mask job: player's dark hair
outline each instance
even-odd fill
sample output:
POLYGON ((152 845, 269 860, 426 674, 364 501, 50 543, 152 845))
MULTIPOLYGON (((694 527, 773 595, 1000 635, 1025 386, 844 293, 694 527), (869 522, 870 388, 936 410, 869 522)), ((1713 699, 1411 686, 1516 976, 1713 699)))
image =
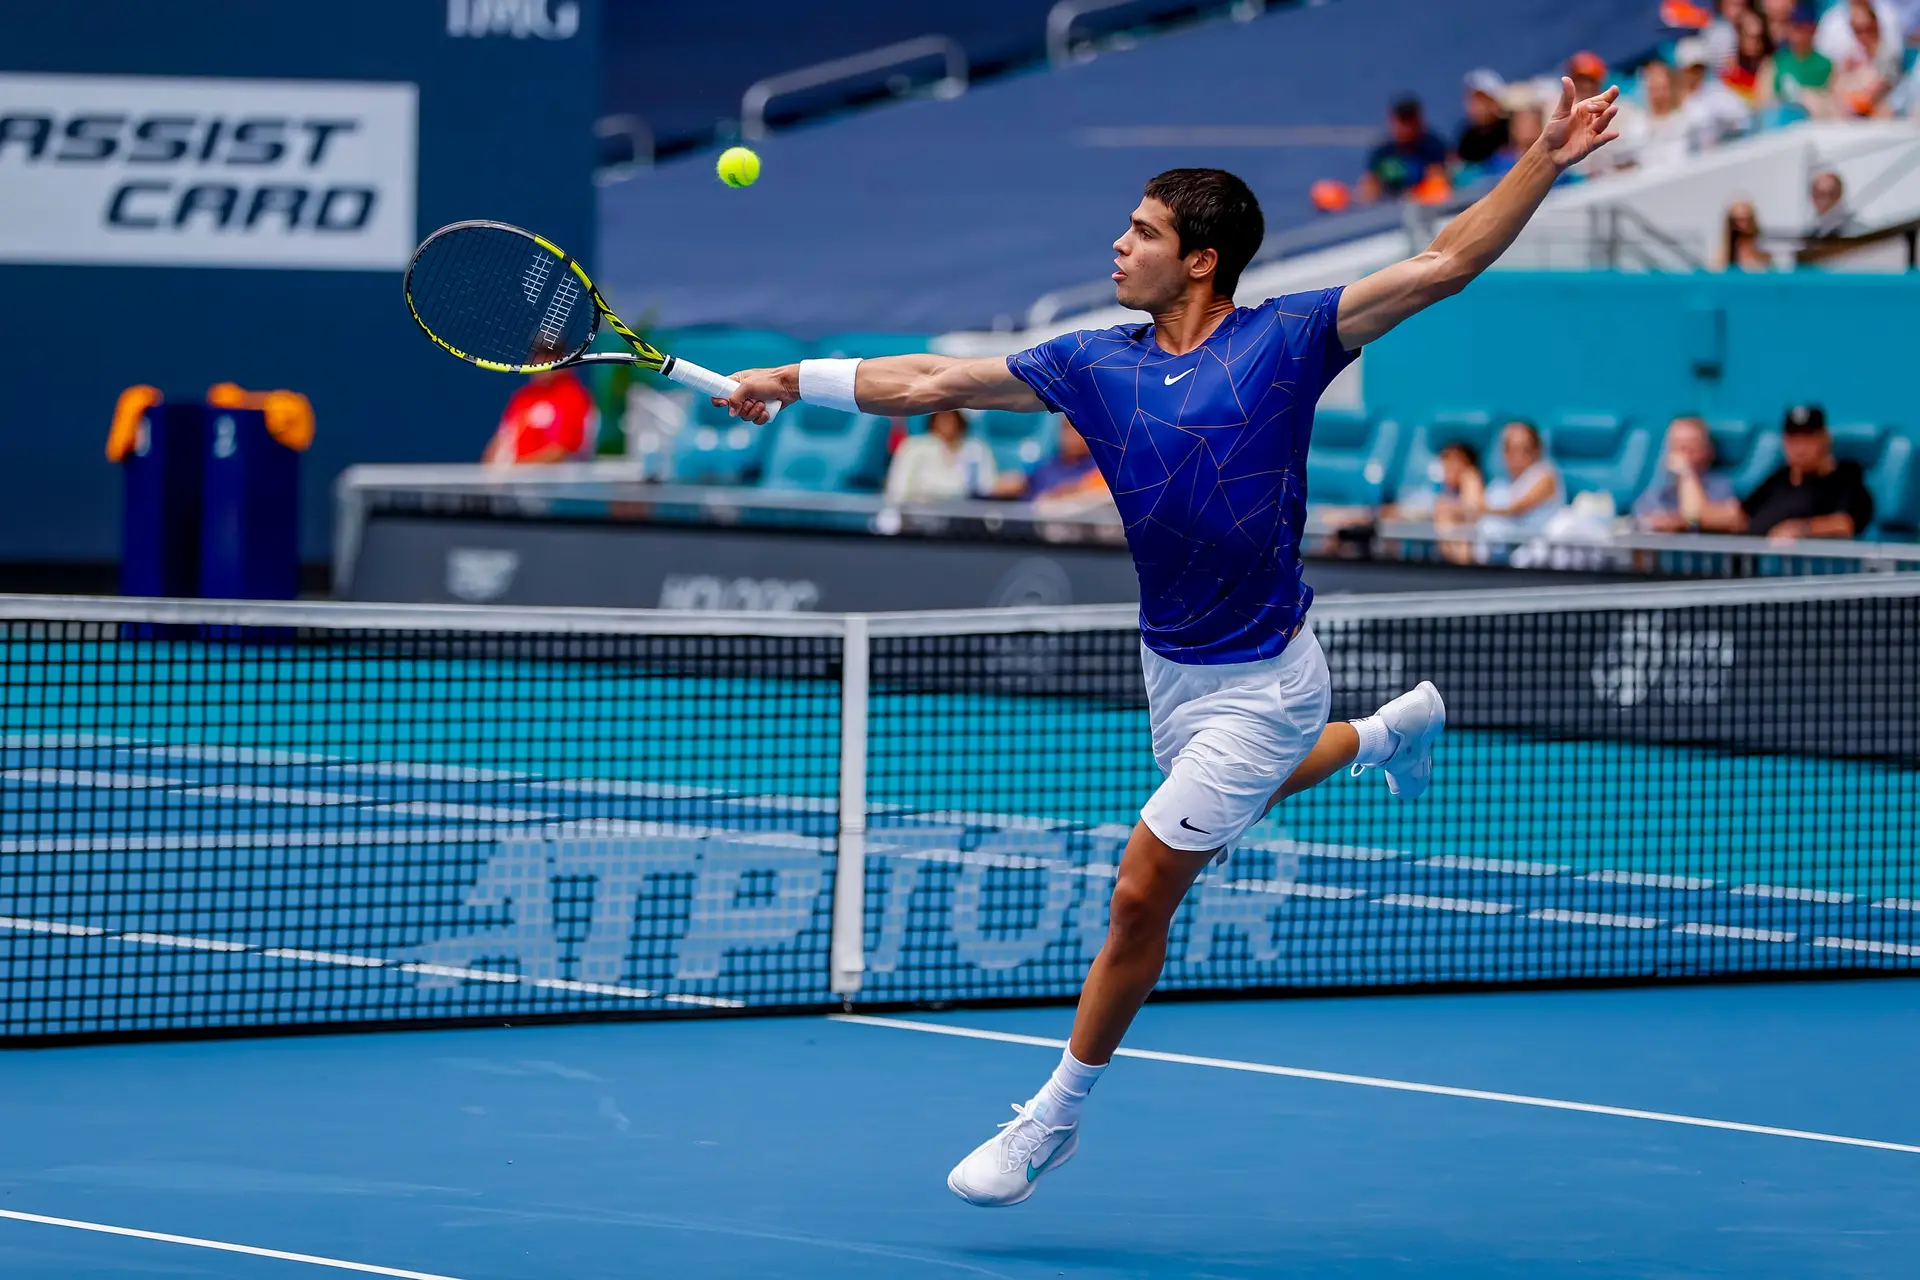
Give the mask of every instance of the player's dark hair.
POLYGON ((1215 295, 1231 299, 1242 273, 1264 240, 1264 217, 1255 195, 1239 177, 1220 169, 1184 168, 1165 171, 1147 183, 1144 197, 1160 201, 1171 211, 1182 257, 1203 249, 1214 249, 1218 258, 1213 281, 1215 295))

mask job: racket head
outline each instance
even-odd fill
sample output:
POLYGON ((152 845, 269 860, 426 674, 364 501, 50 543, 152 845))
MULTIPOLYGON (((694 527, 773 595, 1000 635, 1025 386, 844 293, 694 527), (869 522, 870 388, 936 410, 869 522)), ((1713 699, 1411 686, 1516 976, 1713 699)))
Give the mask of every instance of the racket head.
POLYGON ((570 363, 586 352, 597 334, 602 308, 596 291, 581 266, 557 246, 532 232, 499 221, 469 220, 439 228, 416 249, 405 274, 405 294, 410 313, 430 339, 454 356, 485 369, 532 374, 570 363))

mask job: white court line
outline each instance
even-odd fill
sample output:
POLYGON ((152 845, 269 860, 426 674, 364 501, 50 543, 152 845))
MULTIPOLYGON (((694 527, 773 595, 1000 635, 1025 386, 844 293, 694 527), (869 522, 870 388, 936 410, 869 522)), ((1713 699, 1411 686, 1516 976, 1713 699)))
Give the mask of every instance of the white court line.
POLYGON ((455 1277, 238 1244, 0 1209, 0 1218, 51 1226, 293 1262, 339 1270, 412 1280, 458 1280, 455 1277))
POLYGON ((1920 955, 1920 946, 1908 944, 1832 937, 1821 937, 1813 940, 1812 945, 1816 947, 1905 956, 1920 955))
POLYGON ((1820 903, 1845 904, 1853 902, 1855 895, 1847 893, 1759 884, 1746 884, 1727 890, 1730 895, 1762 897, 1785 900, 1820 903))
POLYGON ((1580 879, 1601 883, 1624 884, 1633 886, 1696 891, 1713 887, 1716 881, 1706 878, 1608 870, 1602 870, 1583 875, 1580 879))
MULTIPOLYGON (((1920 1155, 1920 1146, 1847 1136, 1613 1106, 1243 1061, 1120 1047, 1114 1056, 1395 1091, 1517 1105, 1890 1151, 1920 1155)), ((1064 1040, 866 1015, 827 1014, 830 1021, 1056 1049, 1068 1047, 1064 1040)))
POLYGON ((1556 876, 1571 869, 1567 865, 1459 855, 1443 855, 1419 860, 1414 865, 1426 868, 1464 870, 1478 872, 1539 877, 1556 876))
POLYGON ((1549 908, 1530 911, 1527 918, 1552 922, 1635 929, 1653 929, 1665 922, 1658 918, 1549 908))
POLYGON ((23 768, 0 771, 0 779, 41 785, 96 789, 122 790, 177 787, 187 785, 184 779, 143 774, 59 768, 23 768))
POLYGON ((1467 899, 1404 893, 1396 893, 1382 896, 1374 901, 1381 905, 1461 912, 1476 914, 1493 915, 1510 913, 1515 909, 1512 904, 1487 902, 1467 899))
POLYGON ((1692 922, 1675 926, 1674 933, 1724 938, 1748 941, 1762 941, 1778 943, 1790 943, 1796 940, 1795 932, 1692 922))

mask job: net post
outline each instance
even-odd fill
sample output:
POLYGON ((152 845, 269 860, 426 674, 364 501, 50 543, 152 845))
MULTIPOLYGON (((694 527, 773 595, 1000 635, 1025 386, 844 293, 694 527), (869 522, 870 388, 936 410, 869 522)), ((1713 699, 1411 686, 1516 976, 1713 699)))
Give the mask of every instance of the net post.
POLYGON ((861 989, 864 966, 864 900, 868 754, 869 620, 865 615, 847 615, 843 640, 840 756, 835 882, 830 950, 831 992, 848 999, 861 989))

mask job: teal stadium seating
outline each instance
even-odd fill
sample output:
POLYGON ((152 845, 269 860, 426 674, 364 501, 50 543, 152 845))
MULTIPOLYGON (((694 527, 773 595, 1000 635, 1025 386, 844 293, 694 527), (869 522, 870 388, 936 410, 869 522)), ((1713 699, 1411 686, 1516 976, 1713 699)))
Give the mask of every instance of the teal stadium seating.
POLYGON ((1377 506, 1387 499, 1389 483, 1399 474, 1404 441, 1400 424, 1392 420, 1376 421, 1362 412, 1323 409, 1316 412, 1307 463, 1307 491, 1310 502, 1335 506, 1377 506))
POLYGON ((1564 413, 1555 418, 1544 432, 1547 454, 1560 469, 1569 497, 1584 492, 1604 492, 1612 496, 1617 509, 1625 512, 1646 487, 1654 461, 1653 433, 1616 415, 1600 413, 1564 413))
MULTIPOLYGON (((770 440, 777 431, 779 419, 766 427, 734 420, 726 410, 713 407, 704 395, 691 397, 687 422, 673 441, 668 471, 673 482, 689 484, 741 484, 756 481, 764 469, 770 440)), ((725 375, 742 369, 791 363, 801 358, 805 349, 800 342, 781 334, 749 330, 698 329, 662 335, 660 345, 670 353, 725 375)))
POLYGON ((1412 429, 1393 483, 1386 495, 1391 498, 1423 491, 1431 484, 1430 470, 1438 451, 1453 442, 1466 443, 1480 457, 1483 469, 1495 463, 1490 457, 1498 423, 1504 420, 1491 412, 1479 410, 1451 410, 1436 413, 1431 420, 1412 429))
POLYGON ((1860 463, 1866 474, 1867 485, 1875 500, 1875 518, 1866 534, 1899 534, 1910 537, 1920 519, 1920 494, 1916 493, 1912 436, 1882 424, 1838 423, 1832 427, 1835 456, 1860 463))
POLYGON ((1058 435, 1054 415, 1047 413, 1024 413, 1004 411, 984 411, 972 417, 971 430, 985 442, 992 453, 996 468, 1003 472, 1031 472, 1035 466, 1055 452, 1058 435))
POLYGON ((835 492, 875 492, 883 486, 887 462, 887 441, 892 422, 887 418, 867 413, 847 413, 816 405, 798 404, 782 412, 773 424, 776 428, 763 471, 763 488, 835 492))

